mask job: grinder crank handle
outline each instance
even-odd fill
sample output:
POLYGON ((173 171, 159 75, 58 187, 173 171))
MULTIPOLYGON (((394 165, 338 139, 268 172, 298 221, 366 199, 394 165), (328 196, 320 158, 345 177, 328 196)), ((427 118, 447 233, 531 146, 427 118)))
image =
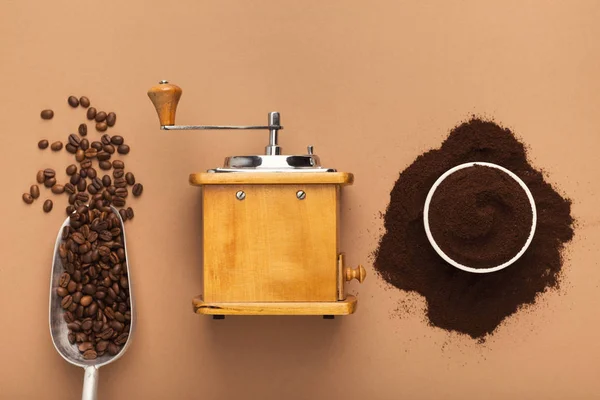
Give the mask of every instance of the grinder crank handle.
POLYGON ((150 99, 154 105, 159 118, 161 127, 175 125, 175 116, 178 103, 182 94, 182 89, 176 85, 171 84, 167 81, 163 80, 157 85, 150 88, 147 93, 150 99))

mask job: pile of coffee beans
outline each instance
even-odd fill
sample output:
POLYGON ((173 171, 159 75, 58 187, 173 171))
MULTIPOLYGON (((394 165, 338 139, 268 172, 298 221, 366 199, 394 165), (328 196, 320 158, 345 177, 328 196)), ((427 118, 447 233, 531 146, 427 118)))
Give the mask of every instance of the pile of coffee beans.
MULTIPOLYGON (((66 169, 66 173, 70 177, 68 182, 62 183, 57 182, 55 170, 50 168, 38 171, 37 182, 50 189, 53 194, 67 194, 69 204, 65 209, 67 215, 71 215, 74 211, 83 205, 87 205, 93 209, 100 209, 111 205, 118 208, 121 218, 125 221, 134 217, 134 210, 126 205, 130 186, 133 197, 139 197, 143 191, 143 185, 137 182, 133 172, 125 172, 125 164, 122 160, 114 158, 126 155, 130 152, 130 147, 122 136, 105 134, 96 140, 88 138, 88 128, 86 123, 80 123, 76 133, 68 134, 63 147, 63 142, 57 141, 50 144, 47 139, 42 139, 36 144, 40 150, 46 150, 49 146, 52 151, 60 151, 64 149, 73 155, 76 163, 69 165, 66 169)), ((87 109, 86 114, 88 120, 94 121, 97 132, 104 132, 115 125, 117 116, 114 112, 97 111, 95 107, 90 107, 90 100, 86 97, 68 96, 67 103, 74 108, 81 107, 87 109)), ((39 186, 33 185, 28 193, 22 195, 23 201, 27 204, 32 204, 40 195, 39 186)), ((54 110, 46 109, 40 112, 41 119, 48 120, 53 118, 54 110)), ((43 210, 48 213, 54 208, 52 199, 46 199, 43 204, 43 210)))
POLYGON ((121 222, 116 214, 112 212, 110 207, 104 205, 95 209, 81 204, 70 216, 70 225, 64 227, 59 252, 63 268, 55 293, 60 298, 61 306, 65 311, 63 316, 69 330, 68 337, 69 342, 77 346, 84 359, 92 360, 107 353, 112 356, 118 354, 129 338, 131 318, 131 305, 126 254, 124 248, 121 222))

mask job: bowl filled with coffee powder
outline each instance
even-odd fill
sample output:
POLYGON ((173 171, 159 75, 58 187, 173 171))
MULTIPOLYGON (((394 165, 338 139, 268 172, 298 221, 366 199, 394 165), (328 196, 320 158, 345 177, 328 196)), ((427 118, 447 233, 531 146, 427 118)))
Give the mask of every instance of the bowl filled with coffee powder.
POLYGON ((475 273, 487 273, 499 271, 511 265, 523 255, 531 243, 536 229, 537 217, 535 201, 528 187, 519 177, 509 170, 497 164, 485 162, 470 162, 458 165, 448 170, 437 179, 429 191, 424 205, 423 218, 426 235, 431 245, 440 257, 451 265, 464 271, 475 273))

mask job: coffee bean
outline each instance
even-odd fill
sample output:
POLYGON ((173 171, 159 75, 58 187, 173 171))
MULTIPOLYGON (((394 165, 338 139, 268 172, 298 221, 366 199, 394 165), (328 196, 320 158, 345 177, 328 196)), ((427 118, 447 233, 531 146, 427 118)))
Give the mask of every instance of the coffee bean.
POLYGON ((110 176, 108 175, 104 175, 102 178, 102 183, 104 187, 108 187, 110 186, 112 182, 110 176))
POLYGON ((74 164, 70 164, 66 169, 66 174, 70 176, 71 176, 77 172, 77 166, 74 164))
POLYGON ((111 155, 115 153, 115 147, 112 145, 104 145, 103 147, 103 151, 111 155))
POLYGON ((67 289, 62 287, 58 287, 56 291, 57 293, 60 297, 64 297, 69 293, 67 289))
POLYGON ((100 169, 105 170, 110 170, 112 166, 111 162, 106 160, 102 160, 104 161, 100 161, 99 164, 100 169))
POLYGON ((91 303, 86 309, 86 314, 89 316, 95 316, 98 310, 98 304, 96 303, 91 303))
POLYGON ((53 110, 49 109, 46 109, 41 111, 40 115, 42 119, 48 120, 53 118, 54 114, 53 110))
MULTIPOLYGON (((94 185, 97 190, 99 190, 103 188, 103 184, 101 179, 97 177, 92 180, 92 184, 94 185)), ((100 198, 99 196, 98 200, 100 198)))
POLYGON ((56 184, 56 179, 54 178, 47 178, 44 182, 44 186, 48 188, 50 188, 56 184))
POLYGON ((82 292, 78 291, 79 292, 75 292, 72 296, 73 300, 73 302, 78 303, 80 303, 81 299, 83 296, 82 292))
POLYGON ((61 302, 61 307, 64 309, 68 309, 72 304, 73 300, 71 295, 64 296, 61 302))
MULTIPOLYGON (((77 188, 79 192, 82 192, 86 190, 87 184, 85 179, 81 179, 80 179, 78 183, 77 184, 77 188)), ((82 171, 80 171, 80 175, 83 178, 83 175, 81 175, 81 172, 84 172, 82 171)))
POLYGON ((111 143, 116 146, 121 145, 125 142, 124 141, 123 137, 119 135, 116 135, 111 138, 111 143))
POLYGON ((125 166, 123 161, 119 160, 114 160, 112 163, 114 169, 124 169, 125 166))
POLYGON ((87 108, 90 106, 90 101, 87 97, 83 96, 82 95, 79 99, 79 103, 82 107, 87 108))
POLYGON ((117 196, 113 196, 113 205, 117 207, 123 207, 126 203, 125 199, 121 197, 117 196))
MULTIPOLYGON (((123 276, 121 276, 120 280, 120 284, 123 289, 127 289, 129 288, 128 284, 128 280, 127 277, 123 276)), ((121 322, 123 322, 122 320, 121 322)))
POLYGON ((103 134, 101 137, 101 141, 103 145, 109 145, 111 142, 111 136, 107 134, 103 134))
POLYGON ((143 185, 140 183, 135 183, 132 189, 132 193, 135 197, 139 197, 142 194, 143 190, 143 185))
POLYGON ((69 293, 74 293, 76 291, 77 287, 77 282, 76 282, 73 280, 71 280, 67 286, 67 289, 69 293))
POLYGON ((63 147, 63 143, 59 141, 55 141, 57 142, 53 142, 50 147, 52 151, 60 151, 63 147))
POLYGON ((85 169, 81 169, 83 170, 80 170, 79 174, 82 179, 88 178, 87 177, 87 170, 85 169))
POLYGON ((23 193, 22 197, 23 201, 27 204, 32 204, 34 200, 30 193, 23 193))
MULTIPOLYGON (((67 324, 67 328, 72 332, 78 332, 82 329, 81 328, 80 324, 74 321, 74 322, 69 323, 67 324)), ((66 311, 69 312, 70 314, 70 311, 66 311)))
POLYGON ((120 211, 119 209, 119 213, 121 217, 121 218, 123 221, 124 222, 128 220, 126 209, 121 209, 120 211))
POLYGON ((81 139, 79 147, 80 149, 85 151, 86 150, 90 147, 90 144, 88 139, 84 138, 85 139, 81 139))
POLYGON ((98 191, 95 186, 91 185, 88 185, 87 189, 90 194, 93 195, 97 194, 98 191))
POLYGON ((96 116, 97 113, 95 108, 93 107, 89 107, 87 111, 86 116, 88 120, 94 120, 96 116))
POLYGON ((55 177, 56 173, 54 169, 50 168, 45 168, 47 169, 43 170, 43 174, 45 178, 45 179, 55 177))
POLYGON ((86 360, 92 360, 97 358, 97 356, 98 356, 96 351, 92 349, 91 349, 89 350, 88 350, 83 353, 83 358, 86 360))
POLYGON ((98 152, 95 148, 92 147, 88 149, 84 152, 86 158, 91 159, 96 157, 98 152))
POLYGON ((133 173, 129 172, 125 175, 125 178, 128 185, 134 185, 135 183, 135 177, 133 173))
POLYGON ((66 151, 72 154, 76 154, 78 148, 70 143, 67 143, 65 146, 66 151))
POLYGON ((81 178, 81 176, 77 173, 73 175, 72 175, 70 179, 70 183, 74 185, 77 185, 81 178))
POLYGON ((120 347, 117 345, 113 343, 109 343, 108 348, 108 353, 112 356, 114 356, 118 354, 120 350, 120 347))
POLYGON ((52 186, 51 191, 55 194, 61 194, 65 192, 65 188, 64 186, 60 184, 55 184, 57 185, 52 186))
MULTIPOLYGON (((71 323, 75 321, 74 315, 71 312, 67 311, 63 314, 63 318, 66 323, 71 323)), ((61 289, 63 289, 62 287, 61 289)))
POLYGON ((86 203, 89 199, 89 195, 86 193, 82 191, 79 194, 78 192, 76 196, 77 200, 78 200, 84 203, 86 203))
POLYGON ((128 145, 124 144, 118 146, 117 151, 120 154, 127 154, 130 152, 130 148, 128 145))
MULTIPOLYGON (((123 330, 124 326, 124 324, 120 322, 115 319, 116 320, 112 320, 109 325, 113 330, 117 332, 121 332, 123 330)), ((117 343, 117 341, 115 339, 115 343, 119 344, 123 344, 125 343, 123 340, 123 343, 117 343)), ((126 337, 128 336, 125 336, 125 340, 126 342, 126 337)))
POLYGON ((44 149, 48 148, 49 144, 48 140, 43 139, 38 142, 38 148, 40 149, 44 149))
POLYGON ((126 211, 127 215, 128 220, 129 219, 133 219, 134 217, 134 212, 132 208, 130 207, 128 207, 126 211))
POLYGON ((45 177, 44 170, 39 170, 36 175, 36 181, 41 184, 42 183, 44 183, 45 177))
POLYGON ((87 176, 89 179, 93 179, 97 177, 97 171, 93 168, 88 168, 86 174, 87 172, 87 176))
POLYGON ((96 123, 96 130, 100 132, 103 132, 107 130, 107 126, 106 122, 98 122, 100 123, 96 123))
POLYGON ((106 161, 110 159, 111 158, 111 154, 108 153, 103 151, 99 151, 101 152, 98 152, 97 157, 98 161, 106 161))
POLYGON ((107 125, 110 127, 114 126, 116 122, 116 114, 113 112, 109 112, 106 118, 107 125))
POLYGON ((127 186, 127 182, 124 177, 119 177, 114 180, 114 186, 118 188, 123 188, 127 186))
POLYGON ((115 195, 120 197, 125 198, 128 196, 128 190, 125 188, 120 187, 115 190, 115 195))
POLYGON ((92 161, 90 159, 86 159, 80 162, 80 168, 84 169, 88 169, 89 168, 92 166, 92 161))
POLYGON ((53 204, 52 200, 48 199, 43 203, 43 211, 47 213, 48 213, 52 210, 53 206, 53 204))
POLYGON ((68 100, 68 104, 72 107, 74 108, 79 106, 79 100, 74 96, 69 96, 68 100))
POLYGON ((83 291, 84 293, 90 295, 94 295, 96 292, 96 286, 92 284, 86 284, 85 286, 84 284, 83 291))
POLYGON ((102 122, 106 120, 107 114, 103 111, 101 111, 96 114, 95 119, 96 122, 102 122))
POLYGON ((35 199, 39 198, 40 194, 40 191, 38 185, 31 185, 30 190, 30 194, 33 199, 35 199))
POLYGON ((103 144, 99 141, 93 141, 91 144, 91 148, 93 148, 97 150, 97 151, 101 151, 103 148, 103 144))
POLYGON ((92 302, 93 300, 92 296, 88 295, 81 297, 81 302, 79 303, 85 307, 89 306, 92 302))
POLYGON ((94 344, 90 342, 84 342, 80 344, 79 344, 78 348, 80 352, 84 352, 86 351, 94 348, 94 344))
POLYGON ((93 322, 91 319, 87 319, 82 323, 81 328, 82 330, 87 331, 91 330, 93 326, 93 322))
POLYGON ((110 327, 106 328, 96 336, 106 340, 111 338, 113 336, 114 332, 115 331, 111 328, 110 327))
POLYGON ((70 312, 75 312, 77 310, 78 306, 79 305, 73 302, 68 308, 67 310, 72 311, 70 312))
POLYGON ((70 134, 68 138, 69 143, 76 147, 79 147, 81 139, 78 135, 74 134, 70 134))
POLYGON ((81 123, 78 127, 78 132, 80 136, 86 136, 87 134, 87 125, 85 123, 81 123))
POLYGON ((82 343, 86 341, 88 341, 88 335, 82 332, 79 332, 75 334, 76 338, 76 342, 78 343, 82 343))

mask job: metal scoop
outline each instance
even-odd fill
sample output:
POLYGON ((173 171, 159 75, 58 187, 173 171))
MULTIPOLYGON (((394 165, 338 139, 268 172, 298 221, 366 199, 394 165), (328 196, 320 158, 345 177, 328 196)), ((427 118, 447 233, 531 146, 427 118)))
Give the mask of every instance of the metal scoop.
POLYGON ((131 310, 130 332, 127 341, 117 355, 112 356, 107 352, 103 355, 93 360, 85 360, 75 345, 70 344, 68 340, 68 331, 67 324, 63 318, 63 310, 61 306, 61 299, 56 293, 60 276, 63 271, 63 264, 58 251, 60 243, 62 242, 62 231, 64 227, 70 225, 70 217, 66 218, 59 231, 55 245, 50 286, 49 317, 50 332, 54 346, 58 352, 65 360, 74 365, 84 368, 84 379, 82 396, 82 400, 97 400, 98 370, 99 368, 116 360, 123 355, 131 343, 134 330, 135 320, 134 300, 131 277, 129 267, 129 259, 127 255, 127 249, 125 232, 123 222, 117 210, 111 206, 112 212, 116 214, 121 224, 121 229, 123 237, 123 243, 126 259, 126 268, 129 281, 130 306, 131 310))

